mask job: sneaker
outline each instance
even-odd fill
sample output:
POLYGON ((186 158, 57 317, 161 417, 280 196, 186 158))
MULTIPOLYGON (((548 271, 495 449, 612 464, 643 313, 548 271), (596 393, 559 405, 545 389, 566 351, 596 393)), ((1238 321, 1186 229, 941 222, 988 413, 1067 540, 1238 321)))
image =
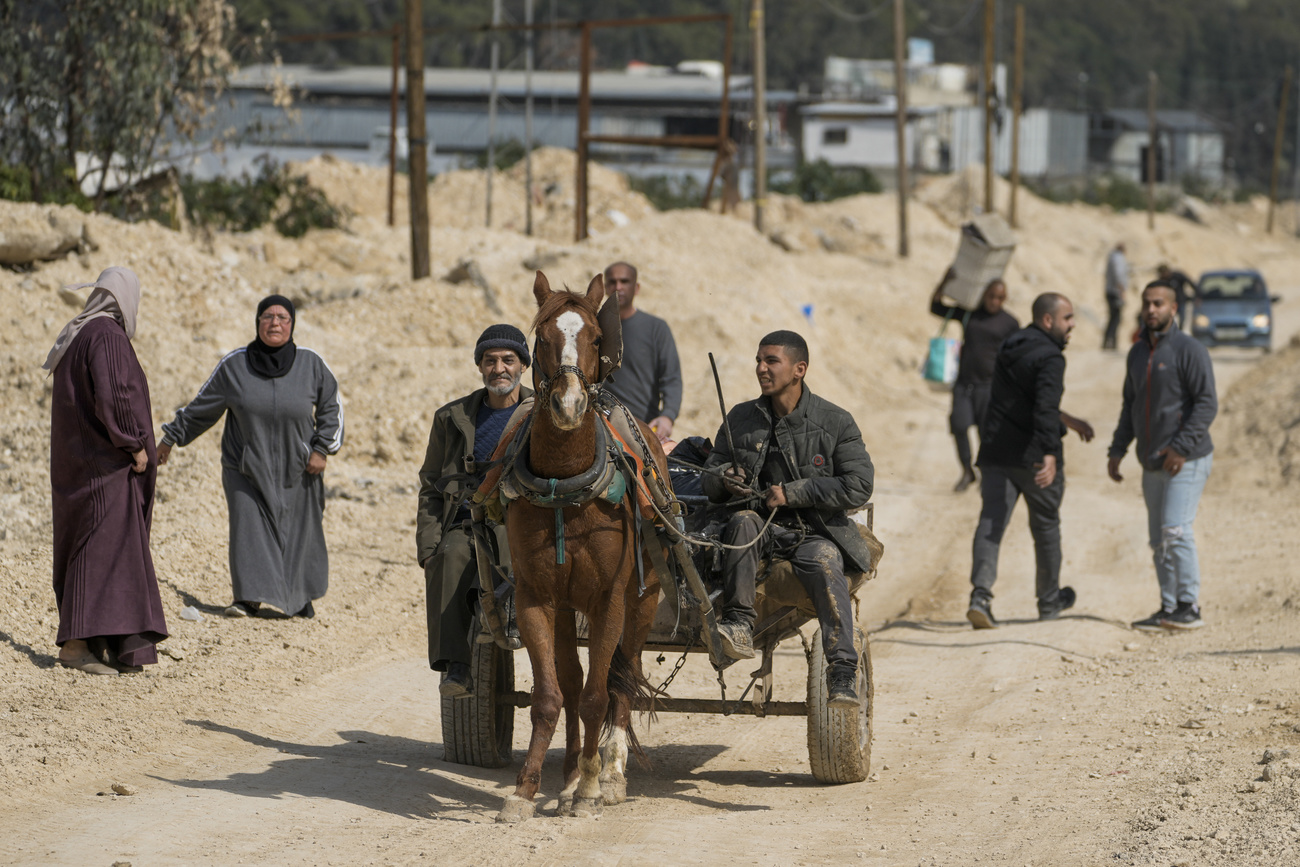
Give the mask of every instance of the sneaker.
POLYGON ((1201 617, 1199 606, 1195 603, 1179 603, 1174 611, 1163 618, 1160 623, 1163 628, 1174 630, 1187 630, 1199 628, 1205 625, 1201 617))
POLYGON ((985 596, 972 594, 970 604, 966 616, 975 629, 989 629, 996 628, 998 624, 991 611, 991 600, 985 596))
POLYGON ((1056 603, 1045 608, 1040 606, 1039 611, 1039 621, 1053 620, 1059 617, 1060 613, 1074 606, 1077 596, 1072 587, 1065 586, 1059 589, 1056 603))
POLYGON ((1137 630, 1151 632, 1158 632, 1163 631, 1163 621, 1174 613, 1171 609, 1162 609, 1158 611, 1146 618, 1132 622, 1131 627, 1137 630))
POLYGON ((832 664, 827 671, 828 697, 826 706, 834 708, 858 708, 859 700, 856 690, 856 667, 842 664, 832 664))
POLYGON ((235 618, 244 618, 256 615, 260 606, 259 603, 253 602, 235 601, 231 605, 224 609, 223 614, 228 617, 235 618))
POLYGON ((451 698, 461 698, 470 696, 473 692, 473 680, 468 663, 449 662, 447 670, 443 672, 439 689, 441 696, 451 698))
POLYGON ((756 657, 752 641, 752 625, 735 619, 719 622, 718 630, 724 654, 732 659, 748 659, 756 657))

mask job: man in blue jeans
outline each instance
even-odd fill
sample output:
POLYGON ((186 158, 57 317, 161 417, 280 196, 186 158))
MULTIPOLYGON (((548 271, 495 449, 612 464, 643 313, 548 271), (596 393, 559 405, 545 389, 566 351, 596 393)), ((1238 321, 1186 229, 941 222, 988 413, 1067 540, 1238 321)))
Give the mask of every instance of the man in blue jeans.
POLYGON ((1193 529, 1198 503, 1212 466, 1213 444, 1208 430, 1218 411, 1213 370, 1207 348, 1178 328, 1176 290, 1168 280, 1159 279, 1147 285, 1142 294, 1143 333, 1128 353, 1122 410, 1109 451, 1108 472, 1114 481, 1121 482, 1120 464, 1130 443, 1136 438, 1136 453, 1143 470, 1143 492, 1148 513, 1149 539, 1161 594, 1161 610, 1132 624, 1134 628, 1148 631, 1193 629, 1204 625, 1199 606, 1200 574, 1193 529))

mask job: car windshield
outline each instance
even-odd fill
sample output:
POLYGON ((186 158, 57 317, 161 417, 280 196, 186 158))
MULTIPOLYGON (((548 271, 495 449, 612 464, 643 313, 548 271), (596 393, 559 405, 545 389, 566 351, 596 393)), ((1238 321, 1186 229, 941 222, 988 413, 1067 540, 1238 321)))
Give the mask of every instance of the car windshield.
POLYGON ((1202 277, 1198 295, 1204 299, 1250 299, 1263 298, 1265 294, 1263 283, 1257 276, 1250 274, 1212 274, 1202 277))

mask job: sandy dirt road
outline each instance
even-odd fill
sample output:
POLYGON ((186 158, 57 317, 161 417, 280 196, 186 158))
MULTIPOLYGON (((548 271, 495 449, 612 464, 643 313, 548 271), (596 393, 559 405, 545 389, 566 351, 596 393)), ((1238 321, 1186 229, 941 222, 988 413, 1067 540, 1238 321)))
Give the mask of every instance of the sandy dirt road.
MULTIPOLYGON (((1280 762, 1274 782, 1259 782, 1263 749, 1300 751, 1300 586, 1295 498, 1259 509, 1259 494, 1212 479, 1198 518, 1209 628, 1191 635, 1147 636, 1126 627, 1157 603, 1136 472, 1118 486, 1105 477, 1105 447, 1116 416, 1122 358, 1077 345, 1070 350, 1065 407, 1096 425, 1098 441, 1067 443, 1064 580, 1079 590, 1079 606, 1054 624, 1033 621, 1032 550, 1020 509, 1004 544, 995 610, 1004 626, 975 634, 964 621, 970 539, 979 497, 950 493, 953 462, 942 422, 943 395, 893 421, 907 437, 867 443, 878 465, 877 530, 887 547, 879 579, 862 593, 861 615, 871 629, 876 691, 873 773, 868 783, 837 787, 818 786, 808 774, 804 721, 671 714, 639 724, 654 768, 630 773, 629 801, 589 821, 554 818, 560 754, 550 751, 538 819, 513 828, 491 822, 518 769, 484 770, 442 762, 436 681, 423 662, 422 590, 418 571, 381 553, 405 542, 405 526, 348 535, 348 501, 327 516, 346 541, 334 550, 343 573, 364 576, 339 594, 345 610, 315 622, 341 641, 312 639, 313 624, 247 621, 241 638, 215 617, 177 627, 193 660, 243 660, 244 672, 161 718, 156 733, 135 731, 131 754, 95 767, 72 768, 0 802, 0 864, 537 864, 850 863, 893 865, 1300 864, 1300 825, 1294 757, 1280 762), (129 786, 134 795, 103 794, 113 782, 129 786)), ((797 642, 787 642, 777 660, 777 698, 801 699, 807 663, 797 642)), ((694 656, 673 685, 676 695, 715 696, 708 666, 694 656)), ((1214 356, 1221 392, 1255 363, 1255 356, 1221 351, 1214 356)), ((185 663, 166 659, 154 678, 185 681, 185 663)), ((1300 332, 1300 310, 1282 309, 1279 330, 1300 332)), ((516 763, 529 735, 522 711, 516 721, 516 763)), ((671 669, 646 655, 652 681, 671 669)), ((155 686, 141 676, 137 688, 145 698, 155 686)))

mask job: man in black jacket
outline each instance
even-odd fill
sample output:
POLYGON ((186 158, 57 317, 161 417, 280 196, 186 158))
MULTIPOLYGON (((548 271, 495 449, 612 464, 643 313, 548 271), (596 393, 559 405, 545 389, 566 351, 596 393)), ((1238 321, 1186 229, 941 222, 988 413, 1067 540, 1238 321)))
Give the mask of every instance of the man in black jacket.
POLYGON ((723 532, 723 542, 747 548, 726 551, 721 629, 724 650, 734 659, 753 657, 752 630, 754 624, 757 568, 763 556, 788 559, 817 610, 828 669, 829 705, 854 708, 859 703, 855 688, 858 654, 854 645, 853 608, 846 571, 869 571, 871 555, 847 511, 863 507, 872 494, 874 469, 855 421, 847 411, 811 393, 803 381, 808 367, 808 349, 803 337, 792 331, 776 331, 764 337, 758 349, 756 372, 762 396, 734 407, 727 415, 735 452, 723 425, 705 467, 725 471, 723 478, 707 472, 703 477, 705 492, 713 502, 731 502, 737 508, 723 532), (763 530, 766 519, 775 511, 771 525, 763 530))
POLYGON ((959 318, 963 326, 963 340, 960 352, 958 375, 953 387, 950 427, 963 472, 954 490, 962 493, 976 480, 968 431, 971 426, 981 426, 988 407, 995 360, 1002 342, 1019 328, 1017 320, 1004 310, 1007 293, 1005 283, 1000 279, 991 280, 985 288, 978 310, 970 311, 942 303, 943 286, 955 275, 950 268, 931 298, 931 313, 944 319, 959 318))
POLYGON ((1122 481, 1119 467, 1130 443, 1136 438, 1149 526, 1149 538, 1161 594, 1161 610, 1132 624, 1135 628, 1150 631, 1197 628, 1203 625, 1198 602, 1200 582, 1198 555, 1193 534, 1193 523, 1201 494, 1211 471, 1214 447, 1208 430, 1218 411, 1213 368, 1205 346, 1180 330, 1175 320, 1177 314, 1176 287, 1167 279, 1150 282, 1142 294, 1144 332, 1129 351, 1122 409, 1109 452, 1108 473, 1116 482, 1122 481))
POLYGON ((1033 322, 1004 341, 996 359, 990 405, 981 434, 981 446, 977 463, 982 472, 981 486, 982 508, 973 543, 972 592, 967 618, 976 629, 996 627, 991 609, 1000 543, 1016 501, 1023 495, 1027 504, 1037 563, 1036 588, 1040 621, 1053 619, 1075 603, 1074 589, 1059 586, 1061 559, 1059 511, 1065 487, 1062 440, 1067 428, 1075 430, 1086 442, 1094 436, 1091 425, 1060 410, 1066 362, 1063 353, 1074 325, 1074 310, 1066 296, 1048 292, 1035 299, 1032 309, 1033 322))

